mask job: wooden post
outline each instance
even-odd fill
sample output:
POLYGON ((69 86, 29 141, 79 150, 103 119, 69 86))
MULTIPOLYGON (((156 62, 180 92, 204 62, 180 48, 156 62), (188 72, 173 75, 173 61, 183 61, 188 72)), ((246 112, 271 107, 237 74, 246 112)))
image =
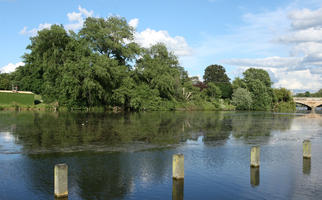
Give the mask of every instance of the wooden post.
POLYGON ((177 154, 173 155, 173 178, 176 179, 183 179, 184 177, 184 155, 182 154, 177 154))
POLYGON ((68 197, 68 168, 67 164, 56 164, 54 170, 54 193, 56 198, 68 197))
POLYGON ((259 146, 255 146, 251 148, 251 167, 259 167, 260 165, 260 148, 259 146))
POLYGON ((308 140, 304 140, 303 143, 303 158, 311 158, 311 142, 308 140))

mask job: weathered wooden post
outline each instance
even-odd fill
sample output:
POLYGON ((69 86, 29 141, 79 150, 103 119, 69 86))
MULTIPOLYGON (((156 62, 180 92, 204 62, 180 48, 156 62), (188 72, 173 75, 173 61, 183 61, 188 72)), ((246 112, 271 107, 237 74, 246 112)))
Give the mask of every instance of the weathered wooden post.
POLYGON ((172 196, 172 200, 183 200, 184 198, 184 179, 173 179, 172 196))
POLYGON ((307 158, 307 159, 311 158, 311 144, 310 140, 304 140, 303 143, 303 158, 307 158))
POLYGON ((250 162, 251 167, 259 167, 260 165, 260 147, 258 146, 253 146, 251 149, 251 164, 250 162))
POLYGON ((251 186, 255 187, 259 185, 260 183, 260 171, 259 167, 250 167, 250 180, 251 186))
POLYGON ((54 193, 56 198, 64 198, 68 197, 68 168, 67 164, 56 164, 54 170, 54 193))
POLYGON ((173 179, 183 179, 184 177, 184 155, 182 154, 174 154, 173 157, 173 179))

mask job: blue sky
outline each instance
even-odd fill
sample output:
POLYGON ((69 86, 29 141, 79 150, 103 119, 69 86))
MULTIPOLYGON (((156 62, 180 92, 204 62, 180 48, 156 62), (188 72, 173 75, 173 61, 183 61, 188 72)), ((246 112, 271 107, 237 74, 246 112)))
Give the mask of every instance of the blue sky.
POLYGON ((322 9, 322 2, 316 0, 296 1, 298 0, 286 1, 271 0, 269 1, 249 0, 143 0, 94 0, 90 1, 72 0, 41 1, 31 0, 0 0, 1 49, 0 58, 0 72, 6 72, 11 71, 22 62, 21 56, 26 52, 25 48, 29 43, 29 37, 34 36, 37 30, 48 27, 52 24, 62 24, 68 29, 79 30, 83 21, 87 16, 100 17, 107 17, 113 15, 118 15, 126 18, 136 29, 136 41, 146 48, 158 42, 163 42, 178 56, 182 66, 188 71, 190 76, 197 75, 202 77, 205 68, 211 64, 220 64, 225 67, 229 76, 233 79, 249 67, 263 68, 269 72, 274 83, 274 87, 285 87, 294 91, 301 91, 308 90, 315 91, 322 88, 322 38, 322 9))

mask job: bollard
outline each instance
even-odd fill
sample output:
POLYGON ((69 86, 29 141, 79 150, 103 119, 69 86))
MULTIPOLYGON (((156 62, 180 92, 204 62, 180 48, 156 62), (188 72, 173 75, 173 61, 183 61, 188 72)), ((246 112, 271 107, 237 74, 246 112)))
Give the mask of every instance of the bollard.
POLYGON ((251 148, 251 167, 259 167, 260 165, 260 148, 259 146, 255 146, 251 148))
POLYGON ((183 179, 184 177, 184 155, 182 154, 177 154, 173 155, 173 178, 176 179, 183 179))
POLYGON ((68 197, 68 168, 67 164, 56 164, 54 170, 54 191, 55 197, 60 198, 64 197, 64 198, 68 197))
POLYGON ((258 167, 254 168, 255 167, 250 167, 250 182, 252 187, 255 187, 259 185, 260 183, 260 169, 258 167))
POLYGON ((303 143, 303 158, 311 158, 311 144, 310 140, 304 140, 303 143))
POLYGON ((183 200, 184 198, 184 179, 173 179, 172 196, 172 200, 183 200))

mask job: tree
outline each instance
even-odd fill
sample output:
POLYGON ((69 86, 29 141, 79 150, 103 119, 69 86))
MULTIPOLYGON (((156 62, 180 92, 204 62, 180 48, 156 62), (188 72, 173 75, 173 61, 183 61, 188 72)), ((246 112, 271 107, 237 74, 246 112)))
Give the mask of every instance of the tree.
POLYGON ((2 75, 0 72, 0 90, 10 90, 12 89, 12 85, 11 74, 6 73, 2 73, 2 75))
POLYGON ((232 83, 232 89, 235 90, 239 88, 247 88, 247 86, 244 80, 238 77, 236 77, 234 81, 232 83))
POLYGON ((277 89, 273 89, 274 93, 275 101, 278 102, 286 102, 293 101, 293 100, 292 96, 291 91, 290 91, 285 88, 281 88, 277 89))
POLYGON ((38 32, 38 35, 31 37, 31 44, 27 46, 27 49, 30 50, 30 53, 26 53, 23 57, 25 66, 18 67, 17 71, 15 75, 15 80, 22 90, 26 90, 31 91, 38 94, 41 93, 48 97, 57 98, 59 91, 56 87, 56 83, 59 83, 61 80, 61 73, 62 67, 64 63, 64 57, 63 55, 67 46, 71 39, 63 27, 58 25, 53 25, 48 29, 44 29, 38 32))
POLYGON ((212 82, 217 83, 229 83, 230 80, 226 73, 225 68, 223 66, 214 64, 216 65, 211 65, 206 68, 205 71, 203 78, 206 83, 212 82))
POLYGON ((166 47, 162 44, 157 44, 146 50, 141 59, 138 60, 136 66, 135 65, 137 75, 140 80, 148 84, 152 89, 156 89, 159 91, 160 97, 166 99, 170 100, 181 94, 181 68, 178 61, 177 57, 173 53, 169 52, 166 47))
POLYGON ((292 112, 296 110, 296 104, 293 100, 293 98, 291 92, 285 88, 281 88, 277 89, 273 89, 274 95, 274 111, 279 112, 292 112))
POLYGON ((253 80, 250 80, 247 86, 248 89, 251 94, 253 102, 252 107, 253 110, 264 110, 266 111, 271 109, 272 107, 272 100, 273 100, 272 96, 269 91, 272 88, 267 88, 264 83, 257 79, 253 80))
POLYGON ((232 89, 229 77, 227 75, 224 67, 220 65, 209 65, 205 70, 204 76, 203 76, 205 84, 214 83, 215 83, 217 87, 221 90, 222 97, 225 98, 231 98, 232 90, 232 89))
POLYGON ((206 95, 211 98, 221 98, 222 94, 221 90, 214 83, 210 82, 209 84, 208 82, 207 88, 204 90, 206 95))
POLYGON ((271 87, 271 81, 269 75, 265 70, 261 69, 249 68, 243 73, 244 77, 243 81, 245 82, 248 91, 251 93, 253 102, 252 107, 253 110, 269 110, 272 108, 273 96, 274 96, 273 91, 271 87))
POLYGON ((247 89, 241 88, 237 88, 232 95, 232 104, 235 105, 237 110, 250 110, 252 106, 253 101, 252 98, 251 94, 247 89))
POLYGON ((113 16, 106 19, 90 17, 86 19, 84 23, 84 27, 80 30, 79 35, 88 41, 93 51, 98 52, 103 55, 107 55, 109 58, 117 60, 119 63, 119 65, 126 65, 128 61, 132 61, 140 51, 139 46, 133 41, 134 37, 134 28, 130 26, 127 22, 125 18, 122 18, 113 16))
POLYGON ((249 68, 243 73, 244 77, 244 82, 245 80, 246 84, 249 84, 249 82, 257 79, 264 83, 265 87, 271 87, 272 83, 269 76, 268 72, 262 69, 249 68))

